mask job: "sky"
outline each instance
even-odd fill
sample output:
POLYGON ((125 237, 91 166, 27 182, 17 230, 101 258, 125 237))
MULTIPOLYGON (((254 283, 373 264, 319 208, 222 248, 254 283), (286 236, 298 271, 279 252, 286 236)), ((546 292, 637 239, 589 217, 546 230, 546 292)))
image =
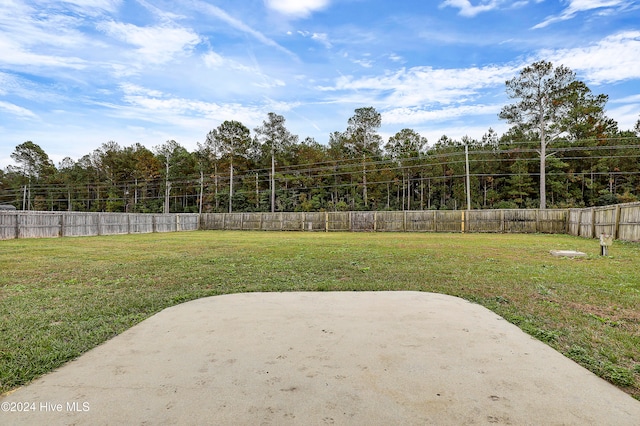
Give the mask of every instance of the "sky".
POLYGON ((631 129, 640 116, 640 1, 620 0, 225 0, 0 0, 0 169, 13 163, 10 156, 17 145, 30 140, 42 147, 56 165, 66 156, 76 160, 112 140, 124 147, 139 143, 151 149, 173 139, 192 152, 208 133, 226 120, 238 120, 253 131, 272 112, 285 116, 287 128, 302 140, 309 136, 326 145, 332 132, 345 130, 356 108, 373 106, 383 117, 379 132, 385 141, 403 128, 414 129, 434 144, 441 136, 481 138, 490 127, 502 134, 510 125, 497 117, 501 108, 511 102, 505 91, 505 81, 516 76, 523 67, 541 59, 569 67, 597 94, 608 94, 607 113, 624 130, 631 129))

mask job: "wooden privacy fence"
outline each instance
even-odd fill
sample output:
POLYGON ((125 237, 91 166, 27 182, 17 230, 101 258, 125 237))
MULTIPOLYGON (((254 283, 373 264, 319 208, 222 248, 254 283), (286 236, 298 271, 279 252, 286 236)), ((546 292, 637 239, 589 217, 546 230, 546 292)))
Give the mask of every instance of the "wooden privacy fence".
POLYGON ((596 207, 581 209, 570 209, 568 221, 568 234, 588 238, 599 238, 602 233, 611 236, 615 239, 630 241, 640 241, 640 202, 601 207, 596 207))
POLYGON ((18 238, 37 238, 75 236, 91 236, 142 233, 187 231, 198 229, 199 223, 197 214, 143 214, 119 213, 56 212, 11 211, 13 212, 0 212, 0 240, 18 238))
POLYGON ((531 209, 527 210, 422 211, 346 212, 323 212, 305 213, 301 212, 263 213, 210 213, 200 215, 200 229, 211 230, 255 230, 312 231, 347 231, 356 232, 360 231, 431 232, 467 232, 566 233, 568 210, 541 210, 531 209))
POLYGON ((629 241, 640 241, 640 202, 610 206, 579 209, 549 209, 445 211, 321 212, 245 213, 171 214, 152 214, 0 211, 0 239, 111 235, 120 234, 187 231, 200 229, 208 230, 321 231, 327 232, 338 231, 412 232, 531 233, 567 234, 589 238, 598 238, 602 234, 610 235, 617 239, 629 241))

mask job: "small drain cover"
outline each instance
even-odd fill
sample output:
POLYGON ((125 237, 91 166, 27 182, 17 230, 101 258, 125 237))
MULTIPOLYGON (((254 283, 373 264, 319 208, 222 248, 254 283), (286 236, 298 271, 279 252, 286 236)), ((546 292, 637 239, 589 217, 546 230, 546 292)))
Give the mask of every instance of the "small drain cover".
POLYGON ((587 257, 587 254, 582 252, 570 250, 551 250, 550 252, 553 256, 560 257, 587 257))

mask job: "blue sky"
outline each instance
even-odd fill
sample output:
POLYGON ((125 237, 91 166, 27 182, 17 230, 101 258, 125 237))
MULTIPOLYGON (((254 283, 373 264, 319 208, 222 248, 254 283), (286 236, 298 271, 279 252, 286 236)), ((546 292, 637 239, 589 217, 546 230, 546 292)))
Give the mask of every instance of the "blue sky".
POLYGON ((542 59, 570 67, 595 92, 610 95, 607 112, 624 129, 631 129, 640 115, 640 1, 614 0, 430 0, 69 0, 0 0, 0 168, 11 164, 10 154, 18 144, 30 140, 41 146, 56 163, 68 156, 75 160, 113 139, 123 147, 139 142, 151 149, 172 138, 191 151, 223 120, 237 119, 253 130, 272 112, 285 116, 287 127, 302 139, 309 136, 324 144, 332 131, 344 131, 355 108, 373 106, 383 115, 380 133, 385 139, 404 128, 413 128, 434 144, 440 136, 480 138, 490 126, 502 134, 509 127, 496 116, 507 102, 504 83, 526 65, 542 59))

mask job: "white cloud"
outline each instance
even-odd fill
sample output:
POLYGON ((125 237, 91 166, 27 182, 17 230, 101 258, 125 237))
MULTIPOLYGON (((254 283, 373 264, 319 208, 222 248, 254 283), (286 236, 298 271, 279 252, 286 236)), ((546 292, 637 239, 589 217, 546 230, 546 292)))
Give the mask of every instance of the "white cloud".
POLYGON ((200 37, 192 31, 187 29, 170 26, 142 27, 131 24, 109 21, 98 25, 98 29, 115 38, 137 47, 135 55, 137 59, 147 63, 158 64, 169 62, 178 54, 192 50, 200 41, 200 37))
MULTIPOLYGON (((56 105, 68 103, 73 103, 78 101, 77 97, 70 99, 62 93, 58 91, 56 86, 42 85, 29 79, 28 76, 22 76, 5 73, 0 72, 0 96, 6 96, 5 101, 9 101, 14 104, 19 105, 25 101, 32 104, 36 109, 38 105, 46 104, 51 105, 56 105)), ((0 124, 2 124, 2 117, 0 114, 0 124)))
POLYGON ((298 57, 292 52, 266 36, 260 32, 252 28, 243 22, 231 16, 223 10, 213 5, 200 1, 194 1, 192 4, 199 10, 211 16, 213 16, 225 22, 232 27, 250 35, 265 45, 273 47, 296 59, 298 57))
POLYGON ((207 67, 212 68, 218 68, 224 65, 225 61, 225 59, 220 55, 214 52, 208 52, 202 56, 204 62, 207 67))
POLYGON ((630 130, 634 127, 636 122, 640 119, 640 102, 637 102, 612 108, 607 110, 608 115, 615 118, 618 124, 619 129, 624 130, 630 130))
POLYGON ((502 1, 500 0, 481 0, 479 5, 472 5, 469 0, 445 0, 439 7, 451 7, 460 9, 459 15, 467 17, 473 17, 480 13, 490 11, 495 9, 499 6, 502 1))
POLYGON ((312 39, 317 41, 322 44, 329 50, 332 46, 331 42, 329 41, 328 36, 326 33, 314 33, 311 37, 312 39))
POLYGON ((59 67, 77 69, 82 69, 86 66, 86 62, 82 58, 60 56, 32 53, 12 40, 9 39, 0 34, 0 64, 11 65, 31 66, 40 67, 59 67))
POLYGON ((316 11, 326 8, 330 4, 329 0, 264 0, 267 7, 291 18, 302 18, 307 17, 316 11))
POLYGON ((63 14, 49 13, 37 9, 21 2, 4 1, 0 3, 0 64, 11 65, 26 65, 32 69, 36 67, 59 67, 77 69, 83 68, 86 64, 84 60, 78 57, 83 45, 88 45, 87 38, 76 28, 81 22, 80 18, 63 14))
POLYGON ((163 10, 155 6, 144 0, 135 0, 140 4, 149 11, 161 21, 167 23, 173 22, 184 18, 184 16, 163 10))
POLYGON ((240 63, 234 60, 226 58, 214 52, 209 52, 203 55, 203 59, 207 67, 214 69, 219 69, 223 68, 236 71, 240 71, 244 73, 253 74, 261 74, 259 70, 255 69, 254 67, 250 67, 240 63))
POLYGON ((366 91, 377 96, 393 107, 411 107, 427 105, 461 103, 476 97, 481 89, 503 85, 505 81, 517 72, 517 68, 513 66, 491 66, 479 68, 457 69, 437 69, 422 66, 390 72, 380 76, 357 78, 350 76, 339 77, 333 87, 319 87, 325 91, 366 91))
POLYGON ((332 45, 326 33, 312 33, 308 31, 306 31, 298 30, 297 33, 301 36, 305 38, 309 38, 322 44, 328 49, 332 48, 332 45))
POLYGON ((120 89, 127 95, 143 95, 151 97, 163 97, 164 93, 158 90, 148 89, 138 85, 129 83, 124 83, 120 85, 120 89))
POLYGON ((21 118, 36 118, 36 115, 28 109, 6 102, 0 100, 0 110, 1 110, 14 116, 21 118))
POLYGON ((486 105, 478 104, 476 105, 465 105, 443 108, 434 109, 414 108, 397 108, 385 111, 383 114, 384 122, 390 124, 400 124, 413 125, 426 122, 441 121, 449 121, 456 118, 473 116, 478 115, 490 115, 497 116, 501 108, 501 105, 486 105))
POLYGON ((546 50, 538 53, 539 56, 555 64, 562 64, 585 76, 586 80, 591 83, 598 84, 616 82, 640 77, 640 31, 625 31, 605 38, 596 44, 584 47, 551 51, 546 50))
POLYGON ((271 100, 259 105, 244 105, 237 103, 227 103, 207 102, 179 97, 175 97, 169 94, 159 91, 132 84, 122 84, 120 87, 123 94, 122 105, 102 102, 98 104, 108 108, 119 117, 181 127, 187 131, 191 125, 195 128, 207 128, 213 122, 221 122, 225 120, 237 120, 245 123, 258 123, 266 114, 272 106, 277 106, 282 110, 283 104, 275 105, 271 100))
MULTIPOLYGON (((88 18, 81 12, 85 10, 92 10, 100 4, 105 3, 120 3, 103 1, 87 2, 78 0, 74 3, 82 4, 84 8, 77 7, 69 2, 53 2, 49 1, 31 2, 0 1, 0 32, 7 34, 15 43, 25 48, 47 48, 49 56, 51 50, 59 51, 63 49, 72 49, 76 51, 81 48, 86 47, 96 48, 96 40, 89 35, 83 27, 94 17, 88 18)), ((98 8, 102 13, 110 9, 106 4, 102 6, 108 9, 98 8)))
POLYGON ((631 3, 627 0, 569 0, 569 6, 559 15, 549 16, 542 22, 534 26, 533 29, 537 29, 542 28, 554 23, 574 18, 578 13, 597 9, 616 8, 622 8, 626 7, 631 3))
MULTIPOLYGON (((123 0, 66 0, 63 2, 68 5, 72 5, 73 8, 77 10, 82 11, 89 15, 95 15, 99 14, 103 12, 113 12, 117 11, 119 7, 123 0)), ((40 1, 44 4, 50 3, 49 1, 40 1)))
MULTIPOLYGON (((286 86, 285 82, 277 78, 273 78, 262 72, 257 65, 252 66, 248 66, 234 60, 222 56, 215 52, 210 51, 202 56, 202 58, 206 66, 211 69, 226 71, 238 71, 245 74, 252 79, 259 80, 252 83, 246 82, 245 86, 249 84, 264 89, 269 89, 277 87, 282 87, 286 86)), ((237 78, 237 73, 234 74, 237 78)))
POLYGON ((257 87, 265 89, 269 89, 279 87, 285 87, 286 83, 283 81, 279 79, 274 79, 270 81, 266 81, 255 83, 253 84, 257 87))
POLYGON ((374 64, 375 63, 371 60, 367 59, 352 59, 352 62, 361 66, 365 68, 372 68, 374 64))
POLYGON ((640 103, 640 94, 635 94, 637 95, 632 95, 621 98, 614 99, 610 99, 610 103, 640 103))

